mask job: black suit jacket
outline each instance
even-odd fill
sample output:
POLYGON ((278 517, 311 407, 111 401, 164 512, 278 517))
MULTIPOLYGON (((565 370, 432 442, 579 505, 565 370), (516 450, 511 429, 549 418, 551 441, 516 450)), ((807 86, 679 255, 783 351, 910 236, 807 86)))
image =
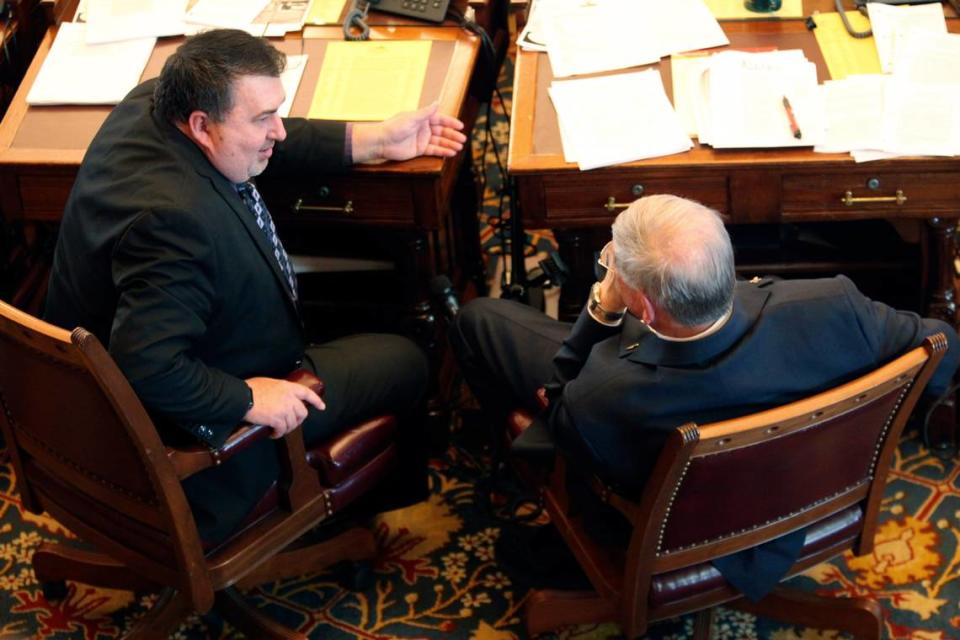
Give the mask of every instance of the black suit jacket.
MULTIPOLYGON (((94 333, 107 347, 168 441, 182 440, 186 432, 214 447, 222 444, 247 412, 251 394, 243 379, 254 376, 283 377, 298 365, 305 347, 301 322, 270 247, 232 183, 212 166, 198 147, 175 127, 155 117, 152 107, 153 80, 136 87, 110 114, 89 147, 68 200, 61 225, 45 309, 45 319, 67 329, 81 325, 94 333)), ((225 463, 188 478, 183 484, 202 539, 215 542, 233 531, 278 475, 277 459, 272 442, 263 442, 238 454, 225 463)), ((287 139, 275 145, 267 173, 309 175, 345 167, 345 124, 286 119, 287 139)))
MULTIPOLYGON (((82 326, 93 332, 107 347, 149 411, 218 447, 247 411, 250 393, 242 379, 253 376, 283 377, 298 365, 305 346, 298 310, 289 295, 270 246, 231 183, 211 165, 199 148, 175 127, 155 117, 152 107, 153 80, 136 87, 111 113, 89 147, 64 211, 45 310, 46 320, 66 328, 82 326)), ((275 174, 309 174, 339 170, 345 166, 345 124, 286 119, 287 139, 276 145, 267 172, 275 174)))

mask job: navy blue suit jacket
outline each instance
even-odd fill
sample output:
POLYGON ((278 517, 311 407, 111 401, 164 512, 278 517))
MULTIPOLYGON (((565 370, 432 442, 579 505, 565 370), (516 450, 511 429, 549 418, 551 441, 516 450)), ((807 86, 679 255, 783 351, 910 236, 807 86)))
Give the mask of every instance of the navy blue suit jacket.
POLYGON ((950 346, 927 389, 935 395, 944 392, 960 360, 957 333, 946 323, 895 309, 864 297, 847 277, 839 276, 831 279, 740 282, 736 285, 732 315, 721 330, 699 341, 673 342, 660 339, 629 314, 620 329, 597 324, 584 310, 554 359, 554 379, 546 386, 551 399, 550 428, 559 445, 596 475, 630 494, 640 492, 669 432, 690 420, 701 424, 754 412, 808 396, 863 374, 920 344, 924 337, 943 330, 950 346))

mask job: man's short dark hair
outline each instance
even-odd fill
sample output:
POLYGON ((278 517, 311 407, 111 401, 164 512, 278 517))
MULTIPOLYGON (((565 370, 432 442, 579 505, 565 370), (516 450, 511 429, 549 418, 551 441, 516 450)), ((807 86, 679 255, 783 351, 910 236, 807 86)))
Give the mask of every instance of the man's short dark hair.
POLYGON ((215 121, 220 122, 233 106, 233 83, 240 76, 253 75, 278 77, 283 70, 286 62, 285 56, 266 41, 239 30, 221 29, 202 33, 188 39, 165 63, 154 90, 154 108, 160 117, 169 122, 186 122, 190 113, 197 110, 205 112, 215 121))

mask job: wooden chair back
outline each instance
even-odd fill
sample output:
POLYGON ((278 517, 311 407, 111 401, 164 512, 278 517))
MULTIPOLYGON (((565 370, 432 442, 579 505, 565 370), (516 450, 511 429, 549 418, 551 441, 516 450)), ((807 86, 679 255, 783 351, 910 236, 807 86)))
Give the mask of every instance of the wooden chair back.
POLYGON ((0 302, 0 425, 11 456, 23 505, 34 514, 46 511, 84 539, 146 577, 185 592, 198 610, 207 611, 213 603, 213 592, 196 527, 176 473, 151 420, 129 384, 97 338, 80 327, 69 333, 0 302))
MULTIPOLYGON (((843 385, 790 404, 735 419, 699 426, 690 422, 672 432, 638 501, 610 491, 598 481, 591 482, 599 497, 622 512, 633 528, 625 557, 591 541, 576 518, 570 516, 562 477, 567 473, 560 457, 545 494, 548 510, 597 591, 619 620, 628 638, 643 633, 648 623, 736 598, 738 594, 729 588, 721 595, 692 594, 686 603, 674 601, 660 610, 651 601, 652 582, 659 576, 706 563, 712 559, 756 546, 850 510, 856 510, 860 527, 854 550, 858 555, 871 551, 887 474, 904 425, 948 344, 942 333, 926 339, 924 344, 876 370, 843 385)), ((807 565, 835 555, 837 549, 830 550, 807 565)), ((852 546, 848 537, 842 550, 852 546)))

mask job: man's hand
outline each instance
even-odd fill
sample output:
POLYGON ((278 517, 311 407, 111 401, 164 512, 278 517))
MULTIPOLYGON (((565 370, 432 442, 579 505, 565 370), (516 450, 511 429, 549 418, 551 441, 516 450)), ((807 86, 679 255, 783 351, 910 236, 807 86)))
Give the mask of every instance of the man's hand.
POLYGON ((243 417, 244 421, 254 424, 262 424, 272 428, 271 438, 280 438, 300 425, 307 416, 308 410, 306 405, 310 404, 320 410, 325 410, 325 405, 322 399, 308 387, 299 384, 272 378, 258 377, 244 380, 253 392, 253 406, 243 417))
POLYGON ((621 295, 620 286, 620 280, 614 268, 614 246, 612 242, 605 247, 604 251, 606 255, 603 256, 604 264, 607 265, 606 272, 600 286, 600 306, 607 311, 615 312, 624 310, 628 306, 621 295))
POLYGON ((463 148, 467 137, 462 133, 463 123, 457 119, 438 112, 438 102, 416 111, 400 113, 380 123, 355 123, 352 128, 352 153, 354 163, 375 160, 406 160, 423 155, 445 157, 452 157, 463 148))

